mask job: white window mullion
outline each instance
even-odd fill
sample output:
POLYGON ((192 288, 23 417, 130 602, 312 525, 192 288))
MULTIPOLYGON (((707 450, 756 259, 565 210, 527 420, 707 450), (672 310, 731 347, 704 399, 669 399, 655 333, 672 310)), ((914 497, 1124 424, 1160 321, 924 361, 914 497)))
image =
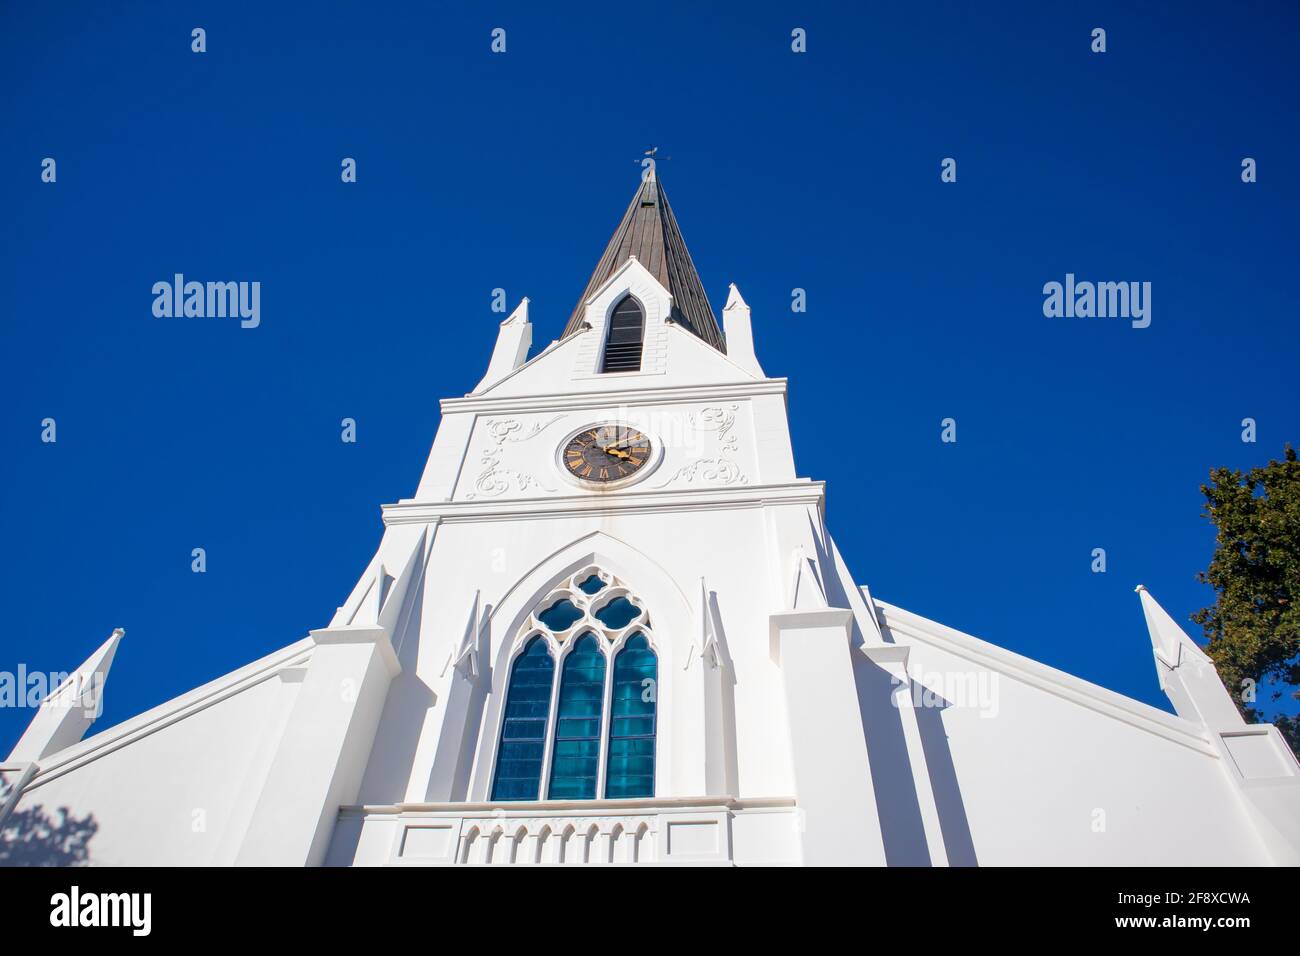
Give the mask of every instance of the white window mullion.
POLYGON ((549 781, 554 749, 554 741, 557 725, 558 696, 562 680, 564 649, 562 646, 555 654, 555 662, 547 720, 547 729, 544 740, 544 747, 538 800, 549 800, 549 781))
POLYGON ((602 653, 605 653, 605 680, 602 701, 600 746, 598 758, 598 773, 595 799, 604 799, 607 770, 607 759, 612 720, 612 692, 614 656, 608 647, 602 647, 602 653))

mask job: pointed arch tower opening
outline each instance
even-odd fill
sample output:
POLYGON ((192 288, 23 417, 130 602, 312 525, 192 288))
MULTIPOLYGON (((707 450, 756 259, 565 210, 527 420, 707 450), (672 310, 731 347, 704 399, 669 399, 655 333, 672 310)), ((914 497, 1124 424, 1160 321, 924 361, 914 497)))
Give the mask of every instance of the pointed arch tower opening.
POLYGON ((630 294, 619 301, 611 313, 601 366, 601 373, 639 371, 641 366, 645 325, 645 314, 639 302, 630 294))

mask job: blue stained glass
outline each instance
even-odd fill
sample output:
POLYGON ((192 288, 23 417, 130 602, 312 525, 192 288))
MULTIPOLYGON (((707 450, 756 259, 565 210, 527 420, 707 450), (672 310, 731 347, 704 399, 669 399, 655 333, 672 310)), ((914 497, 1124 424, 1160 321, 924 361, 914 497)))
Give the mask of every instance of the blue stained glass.
POLYGON ((605 660, 594 635, 585 632, 578 640, 564 661, 558 704, 552 769, 548 794, 548 799, 594 799, 596 794, 605 676, 605 660))
POLYGON ((655 745, 657 706, 657 659, 645 636, 637 632, 614 659, 610 734, 605 797, 610 798, 652 797, 654 793, 655 745))
POLYGON ((595 613, 595 617, 610 629, 618 629, 626 626, 640 613, 640 609, 626 598, 621 596, 611 601, 595 613))
POLYGON ((535 637, 514 661, 506 703, 492 796, 493 800, 535 800, 539 798, 540 778, 554 669, 554 664, 543 638, 535 637))
POLYGON ((567 599, 561 599, 549 608, 537 615, 538 619, 553 632, 561 632, 567 630, 582 617, 582 612, 567 599))
POLYGON ((577 585, 587 595, 594 595, 605 586, 603 581, 597 574, 592 574, 577 585))

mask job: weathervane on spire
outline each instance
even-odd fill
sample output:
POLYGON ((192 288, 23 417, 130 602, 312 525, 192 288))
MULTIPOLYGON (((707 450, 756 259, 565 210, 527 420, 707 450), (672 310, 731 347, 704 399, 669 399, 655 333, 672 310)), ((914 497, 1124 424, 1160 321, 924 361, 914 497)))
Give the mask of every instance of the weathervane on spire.
MULTIPOLYGON (((643 182, 655 179, 655 168, 657 160, 658 146, 651 146, 644 151, 643 158, 635 161, 640 163, 642 167, 642 180, 643 182)), ((671 156, 666 156, 662 158, 666 161, 671 160, 671 156)))

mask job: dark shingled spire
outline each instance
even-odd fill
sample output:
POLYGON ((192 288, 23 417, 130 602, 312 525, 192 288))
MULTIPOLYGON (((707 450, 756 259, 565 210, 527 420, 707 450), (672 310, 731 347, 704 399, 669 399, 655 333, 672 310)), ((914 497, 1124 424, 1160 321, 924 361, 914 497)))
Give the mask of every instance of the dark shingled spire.
POLYGON ((725 340, 685 244, 664 190, 652 170, 637 191, 599 261, 564 331, 564 338, 579 331, 584 315, 586 300, 633 255, 673 296, 672 320, 722 352, 726 352, 725 340))

